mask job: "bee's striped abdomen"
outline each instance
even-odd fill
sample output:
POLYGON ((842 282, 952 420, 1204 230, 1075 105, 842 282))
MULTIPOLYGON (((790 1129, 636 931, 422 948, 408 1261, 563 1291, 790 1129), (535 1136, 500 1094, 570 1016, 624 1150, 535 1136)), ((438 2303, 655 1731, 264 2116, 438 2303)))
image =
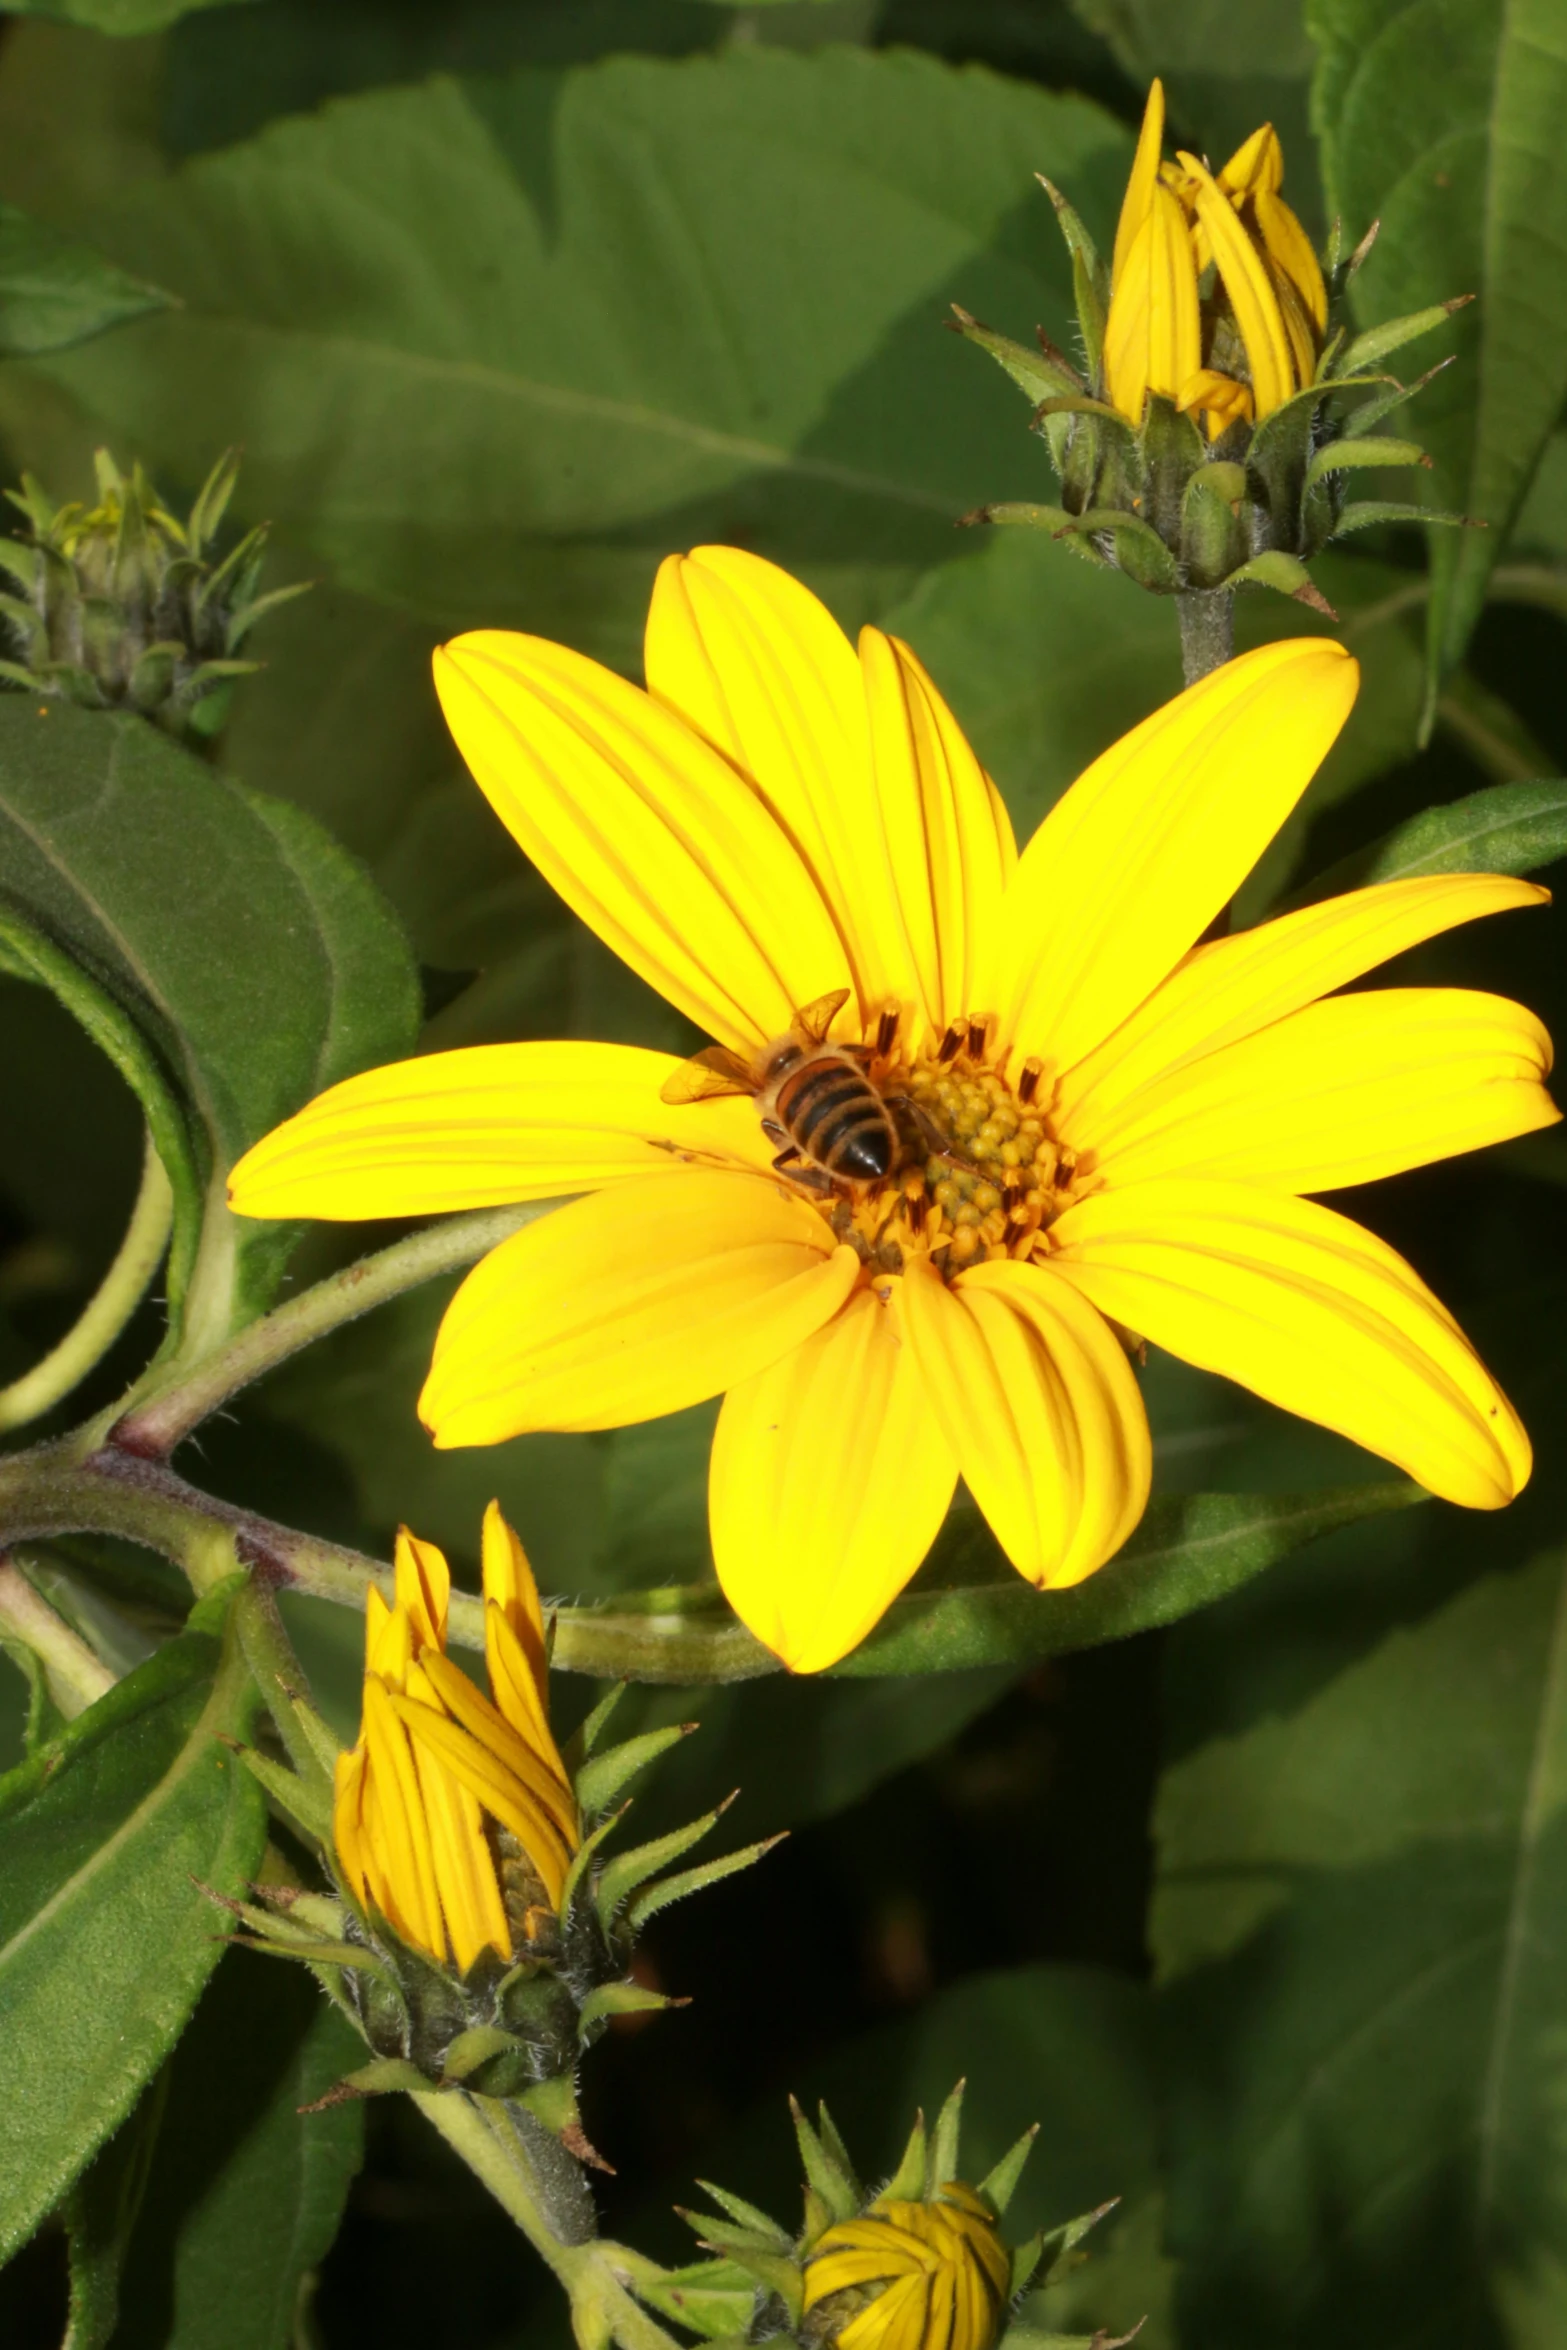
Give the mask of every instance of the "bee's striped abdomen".
POLYGON ((896 1135, 889 1115, 879 1095, 852 1061, 831 1052, 806 1060, 783 1081, 776 1094, 776 1117, 800 1152, 833 1175, 851 1182, 877 1180, 890 1172, 896 1151, 896 1135))

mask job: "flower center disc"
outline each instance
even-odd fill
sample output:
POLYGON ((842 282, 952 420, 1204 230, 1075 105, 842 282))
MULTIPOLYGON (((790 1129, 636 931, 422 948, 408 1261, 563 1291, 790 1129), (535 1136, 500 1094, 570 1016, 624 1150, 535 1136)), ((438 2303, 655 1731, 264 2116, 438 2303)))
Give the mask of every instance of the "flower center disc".
POLYGON ((1030 1257, 1045 1229, 1075 1198, 1073 1155, 1053 1133, 1048 1112, 1052 1090, 1041 1062, 1025 1061, 1014 1083, 988 1049, 989 1023, 978 1018, 949 1027, 938 1048, 908 1060, 891 1053, 872 1061, 869 1076, 893 1118, 901 1146, 894 1170, 881 1182, 822 1204, 832 1228, 875 1271, 900 1272, 909 1254, 925 1256, 947 1280, 981 1260, 1030 1257))

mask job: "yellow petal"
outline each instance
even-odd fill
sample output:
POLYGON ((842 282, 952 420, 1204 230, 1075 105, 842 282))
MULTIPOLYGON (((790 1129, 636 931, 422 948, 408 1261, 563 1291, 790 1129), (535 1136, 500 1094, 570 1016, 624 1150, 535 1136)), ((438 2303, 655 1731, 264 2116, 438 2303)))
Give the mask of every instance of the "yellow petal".
POLYGON ((435 654, 436 682, 449 727, 476 780, 523 849, 567 903, 635 970, 720 1042, 747 1051, 787 1028, 794 1010, 852 979, 841 941, 806 861, 750 784, 676 713, 598 664, 544 639, 483 630, 460 638, 435 654))
POLYGON ((1196 267, 1183 209, 1169 188, 1161 184, 1154 189, 1151 214, 1152 242, 1150 258, 1148 387, 1173 401, 1201 362, 1200 325, 1196 267))
POLYGON ((1119 284, 1133 245, 1151 212, 1153 193, 1158 183, 1165 114, 1163 83, 1156 78, 1151 84, 1133 162, 1119 218, 1113 256, 1112 286, 1119 284))
MULTIPOLYGON (((546 1753, 512 1728, 455 1663, 447 1656, 430 1656, 421 1666, 433 1708, 450 1716, 548 1817, 564 1848, 574 1849, 579 1835, 575 1796, 551 1741, 546 1753)), ((410 1685, 410 1698, 420 1694, 417 1680, 410 1685)))
POLYGON ((390 1694, 376 1677, 368 1677, 363 1690, 363 1732, 377 1812, 376 1856, 381 1880, 379 1905, 397 1933, 441 1962, 445 1956, 445 1944, 429 1829, 412 1754, 398 1711, 410 1702, 390 1694))
MULTIPOLYGON (((858 663, 848 639, 819 599, 780 568, 742 550, 714 545, 665 559, 655 584, 644 644, 649 691, 691 725, 749 780, 805 859, 832 917, 855 981, 857 1023, 890 1000, 902 1002, 915 994, 914 974, 872 776, 865 696, 858 663)), ((834 984, 830 974, 800 1004, 834 984)))
POLYGON ((1228 899, 1296 803, 1350 712, 1359 668, 1335 641, 1298 637, 1245 654, 1194 685, 1142 723, 1093 763, 1044 820, 1023 854, 1004 905, 998 1006, 1001 1039, 1060 1068, 1077 1063, 1116 1028, 1172 969, 1228 899))
POLYGON ((1179 160, 1195 184, 1197 217, 1207 234, 1247 353, 1257 414, 1260 419, 1287 400, 1298 387, 1292 371, 1290 349, 1274 286, 1263 256, 1254 245, 1231 202, 1197 158, 1183 151, 1179 160))
POLYGON ((1175 1179, 1098 1193, 1069 1210, 1053 1228, 1052 1265, 1107 1316, 1188 1361, 1237 1381, 1281 1407, 1327 1426, 1398 1465, 1436 1494, 1474 1508, 1499 1508, 1521 1491, 1531 1469, 1528 1440, 1515 1413, 1451 1317, 1398 1254, 1363 1229, 1318 1204, 1234 1183, 1175 1179))
POLYGON ((1190 1173, 1308 1193, 1344 1188, 1553 1125, 1561 1116, 1543 1086, 1551 1064, 1550 1038, 1534 1014, 1506 999, 1470 990, 1385 989, 1325 999, 1179 1070, 1122 1105, 1120 1115, 1101 1126, 1087 1173, 1110 1186, 1190 1173))
POLYGON ((1267 253, 1292 283, 1319 335, 1325 329, 1327 317, 1327 295, 1321 268, 1306 232, 1288 203, 1266 186, 1255 195, 1254 209, 1258 230, 1267 253))
POLYGON ((1150 353, 1150 321, 1154 279, 1155 237, 1151 192, 1148 213, 1128 247, 1124 262, 1118 267, 1105 325, 1103 360, 1105 384, 1110 402, 1135 425, 1141 428, 1149 385, 1150 353))
POLYGON ((464 1975, 485 1949, 493 1949, 503 1960, 512 1957, 512 1941, 479 1806, 473 1795, 455 1779, 427 1746, 415 1738, 413 1745, 422 1799, 431 1830, 433 1860, 443 1915, 456 1968, 464 1975))
POLYGON ((1395 881, 1334 897, 1196 948, 1132 1015, 1062 1078, 1053 1114, 1074 1150, 1098 1148, 1130 1099, 1178 1068, 1277 1021, 1409 948, 1457 924, 1510 908, 1549 902, 1549 891, 1512 876, 1456 874, 1395 881))
POLYGON ((395 1608, 407 1618, 413 1633, 416 1647, 444 1648, 450 1590, 450 1572, 443 1553, 434 1545, 417 1539, 405 1527, 398 1530, 395 1554, 395 1608))
POLYGON ((1013 1565, 1037 1588, 1061 1588, 1080 1581, 1112 1556, 1136 1525, 1148 1500, 1152 1452, 1144 1406, 1126 1354, 1099 1314, 1049 1267, 997 1262, 966 1271, 950 1290, 930 1266, 910 1266, 893 1294, 895 1325, 917 1364, 965 1480, 1013 1565))
POLYGON ((858 1275, 859 1259, 837 1244, 823 1217, 776 1182, 745 1175, 682 1170, 628 1193, 613 1190, 579 1200, 503 1242, 470 1273, 446 1311, 419 1411, 441 1446, 499 1441, 528 1429, 591 1429, 624 1425, 703 1401, 785 1353, 836 1312, 858 1275))
POLYGON ((499 1762, 491 1751, 452 1720, 407 1698, 394 1696, 386 1702, 395 1709, 400 1727, 419 1743, 430 1748, 475 1799, 516 1836, 540 1877, 552 1906, 558 1906, 569 1861, 567 1849, 551 1819, 530 1792, 499 1762))
POLYGON ((486 1608, 487 1666, 495 1707, 511 1729, 535 1752, 543 1766, 564 1792, 563 1821, 575 1835, 575 1809, 568 1775, 548 1723, 545 1697, 537 1685, 524 1650, 492 1602, 486 1608))
POLYGON ((859 642, 869 716, 876 798, 909 947, 918 1010, 937 1039, 951 1021, 988 1007, 989 974, 1004 891, 1018 858, 1010 820, 1003 803, 927 672, 907 644, 867 627, 859 642))
MULTIPOLYGON (((548 1683, 544 1620, 536 1579, 519 1536, 502 1515, 498 1502, 491 1500, 483 1520, 481 1554, 482 1586, 487 1608, 493 1606, 508 1627, 525 1660, 526 1674, 534 1692, 533 1715, 548 1720, 548 1683)), ((495 1673, 490 1659, 492 1687, 495 1673)))
POLYGON ((862 1640, 915 1572, 940 1527, 956 1483, 957 1466, 912 1358, 897 1342, 878 1296, 861 1288, 834 1321, 745 1383, 731 1388, 717 1422, 710 1473, 710 1521, 717 1574, 734 1612, 794 1671, 818 1671, 838 1661, 862 1640))
POLYGON ((564 1196, 640 1175, 666 1173, 688 1157, 725 1159, 765 1169, 772 1157, 750 1099, 720 1099, 669 1107, 660 1090, 681 1063, 667 1055, 609 1043, 547 1041, 478 1047, 411 1059, 363 1073, 330 1089, 244 1154, 230 1177, 230 1203, 238 1214, 283 1218, 353 1219, 428 1214, 564 1196))
POLYGON ((1229 159, 1217 176, 1218 185, 1234 200, 1239 201, 1260 191, 1276 192, 1282 183, 1284 168, 1282 145, 1272 125, 1265 124, 1247 138, 1229 159))

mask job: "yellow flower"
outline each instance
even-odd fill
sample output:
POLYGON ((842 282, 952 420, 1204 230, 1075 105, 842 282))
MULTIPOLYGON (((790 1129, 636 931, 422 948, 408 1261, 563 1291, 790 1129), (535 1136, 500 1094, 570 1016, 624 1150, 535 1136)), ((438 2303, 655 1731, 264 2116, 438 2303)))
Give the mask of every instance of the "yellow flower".
POLYGON ((1280 195, 1284 155, 1271 125, 1254 133, 1215 177, 1199 159, 1182 150, 1176 165, 1161 161, 1164 120, 1163 85, 1153 82, 1117 229, 1104 353, 1106 387, 1111 402, 1140 427, 1148 393, 1162 394, 1183 410, 1205 413, 1211 439, 1236 420, 1260 420, 1313 381, 1327 317, 1327 294, 1320 267, 1298 219, 1280 195), (1205 328, 1199 297, 1201 276, 1213 264, 1224 298, 1205 328))
POLYGON ((521 1543, 492 1502, 483 1527, 486 1658, 493 1704, 445 1654, 450 1575, 441 1551, 403 1531, 398 1535, 394 1605, 372 1588, 368 1600, 363 1714, 359 1742, 338 1762, 333 1839, 343 1874, 360 1901, 377 1909, 404 1942, 464 1974, 486 1950, 507 1962, 553 1921, 580 1838, 575 1797, 549 1727, 543 1623, 536 1586, 521 1543))
POLYGON ((1129 1331, 1353 1438, 1452 1500, 1490 1509, 1511 1499, 1530 1469, 1524 1430, 1457 1327, 1407 1263, 1352 1221, 1306 1198, 1551 1124, 1548 1038, 1531 1013, 1492 995, 1440 988, 1333 995, 1381 961, 1457 923, 1547 894, 1512 877, 1445 875, 1379 885, 1198 945, 1303 791, 1351 708, 1358 671, 1338 643, 1305 637, 1255 650, 1193 686, 1094 761, 1018 855, 1005 808, 915 654, 874 628, 853 648, 807 589, 750 553, 710 547, 662 566, 647 627, 647 692, 559 645, 498 631, 464 636, 436 656, 446 716, 476 778, 527 854, 586 923, 722 1047, 753 1057, 820 997, 847 990, 834 1038, 860 1044, 899 1118, 901 1161, 887 1180, 825 1194, 771 1168, 776 1151, 750 1099, 666 1101, 680 1061, 611 1043, 539 1042, 452 1051, 366 1073, 329 1091, 248 1153, 232 1178, 235 1207, 260 1217, 397 1217, 587 1193, 504 1241, 468 1275, 445 1316, 420 1410, 440 1446, 497 1442, 528 1429, 609 1429, 723 1395, 709 1479, 713 1559, 730 1604, 797 1671, 828 1667, 861 1640, 920 1565, 962 1475, 1018 1571, 1040 1588, 1075 1584, 1109 1559, 1138 1521, 1149 1488, 1150 1434, 1123 1338, 1129 1331))
POLYGON ((830 2227, 817 2242, 806 2267, 804 2305, 808 2313, 835 2294, 853 2295, 829 2338, 839 2350, 991 2350, 1009 2297, 1010 2259, 989 2210, 973 2189, 954 2181, 941 2187, 934 2201, 877 2201, 862 2217, 830 2227))

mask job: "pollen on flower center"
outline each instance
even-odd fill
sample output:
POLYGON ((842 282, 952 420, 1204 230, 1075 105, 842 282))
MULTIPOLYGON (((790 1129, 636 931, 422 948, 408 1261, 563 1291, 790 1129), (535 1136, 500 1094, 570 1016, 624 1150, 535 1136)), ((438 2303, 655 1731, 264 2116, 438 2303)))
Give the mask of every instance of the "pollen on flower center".
POLYGON ((888 1055, 871 1063, 870 1078, 891 1113, 899 1138, 899 1157, 887 1179, 862 1193, 822 1203, 832 1227, 874 1271, 898 1272, 909 1254, 925 1256, 949 1281, 966 1266, 990 1259, 1029 1257, 1042 1234, 1075 1197, 1074 1156, 1053 1131, 1049 1113, 1053 1085, 1044 1064, 1031 1058, 1009 1075, 1007 1054, 991 1054, 991 1021, 975 1017, 951 1024, 937 1046, 909 1059, 888 1055))

